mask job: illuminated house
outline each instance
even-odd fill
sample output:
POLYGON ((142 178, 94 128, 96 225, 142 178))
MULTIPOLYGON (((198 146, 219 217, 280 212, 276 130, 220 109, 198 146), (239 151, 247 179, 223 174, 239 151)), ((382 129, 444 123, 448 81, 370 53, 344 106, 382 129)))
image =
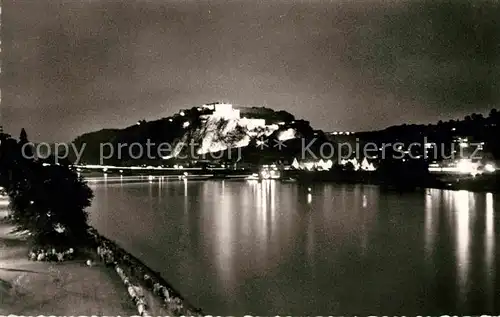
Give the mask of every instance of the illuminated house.
POLYGON ((207 109, 214 111, 209 115, 203 115, 202 118, 206 119, 213 118, 231 120, 231 119, 238 120, 238 125, 243 126, 250 130, 253 130, 259 128, 266 128, 266 119, 252 119, 244 117, 241 117, 241 113, 239 109, 235 109, 232 104, 216 102, 217 103, 206 104, 201 107, 207 109))
POLYGON ((362 170, 367 171, 374 171, 376 170, 373 164, 374 163, 369 163, 366 157, 362 160, 362 162, 360 166, 362 170))
POLYGON ((459 158, 472 158, 471 155, 478 156, 483 153, 484 142, 479 142, 468 136, 457 136, 453 138, 453 144, 452 148, 453 152, 453 156, 459 158))
POLYGON ((211 111, 215 110, 215 106, 221 103, 222 102, 215 102, 213 103, 209 103, 202 106, 201 108, 211 110, 213 110, 211 111))
POLYGON ((361 170, 364 171, 375 171, 376 169, 373 164, 367 161, 369 160, 365 157, 359 164, 359 162, 356 158, 348 159, 342 159, 340 163, 340 165, 344 166, 349 163, 353 164, 354 170, 355 171, 361 170))
POLYGON ((239 124, 246 127, 247 129, 252 130, 259 128, 262 128, 266 126, 266 120, 264 119, 254 119, 242 118, 239 120, 239 124))
POLYGON ((271 179, 279 179, 281 176, 281 174, 276 165, 263 165, 261 168, 260 173, 259 175, 261 179, 266 179, 264 180, 271 179))
POLYGON ((355 158, 351 158, 353 159, 343 159, 340 161, 340 165, 343 166, 344 166, 350 163, 353 165, 355 171, 359 170, 360 169, 360 165, 357 159, 355 158))
POLYGON ((318 160, 312 160, 299 162, 297 158, 294 158, 294 159, 291 165, 292 168, 300 170, 310 170, 308 171, 317 170, 321 170, 325 171, 330 170, 333 166, 333 161, 330 159, 326 160, 322 159, 318 160))
POLYGON ((462 136, 454 136, 451 149, 451 156, 446 160, 429 164, 429 172, 436 174, 452 174, 464 176, 474 176, 478 175, 492 173, 497 170, 496 165, 491 154, 484 151, 484 147, 485 143, 473 138, 473 137, 461 135, 462 136))
POLYGON ((474 176, 479 175, 485 173, 494 173, 497 169, 494 163, 490 162, 485 164, 478 161, 474 161, 470 159, 458 159, 458 160, 439 163, 434 163, 430 164, 428 169, 430 173, 441 174, 454 174, 466 176, 469 175, 474 176))
POLYGON ((212 116, 217 117, 228 119, 240 119, 240 110, 234 109, 232 105, 233 104, 219 103, 221 104, 216 104, 214 107, 214 111, 212 115, 212 116))
POLYGON ((278 138, 279 141, 285 141, 296 138, 297 137, 296 132, 294 129, 290 128, 286 130, 279 133, 278 138))

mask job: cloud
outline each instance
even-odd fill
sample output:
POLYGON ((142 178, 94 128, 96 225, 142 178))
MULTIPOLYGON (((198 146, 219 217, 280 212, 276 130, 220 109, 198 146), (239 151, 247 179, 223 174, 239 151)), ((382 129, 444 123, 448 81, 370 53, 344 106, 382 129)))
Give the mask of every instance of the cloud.
POLYGON ((143 118, 152 119, 170 114, 182 107, 223 98, 240 105, 265 105, 286 110, 311 121, 317 128, 354 130, 375 128, 406 121, 426 121, 470 111, 472 103, 480 110, 498 100, 498 27, 494 22, 500 12, 496 6, 484 4, 480 6, 457 1, 448 3, 420 1, 307 1, 202 1, 26 1, 4 0, 4 46, 6 53, 4 70, 3 113, 11 127, 23 126, 40 133, 40 137, 63 140, 96 128, 125 126, 143 118))
POLYGON ((387 14, 377 23, 376 27, 358 32, 357 38, 350 50, 351 64, 356 67, 372 70, 382 85, 400 96, 410 96, 425 104, 446 110, 469 111, 479 108, 487 108, 499 101, 499 89, 500 25, 496 22, 500 13, 500 5, 487 1, 468 2, 462 1, 416 1, 407 4, 404 10, 387 14))

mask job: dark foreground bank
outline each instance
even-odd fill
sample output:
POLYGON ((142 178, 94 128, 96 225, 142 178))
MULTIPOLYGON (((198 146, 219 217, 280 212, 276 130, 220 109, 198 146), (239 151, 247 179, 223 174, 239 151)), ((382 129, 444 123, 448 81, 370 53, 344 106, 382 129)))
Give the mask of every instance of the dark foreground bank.
MULTIPOLYGON (((141 316, 150 316, 152 304, 159 302, 161 306, 165 306, 161 310, 168 315, 175 316, 203 316, 201 310, 196 308, 186 300, 167 282, 163 279, 159 273, 152 270, 141 261, 129 253, 112 241, 99 234, 96 229, 91 228, 90 233, 93 238, 94 245, 92 246, 97 249, 97 254, 106 265, 113 267, 127 287, 129 294, 136 305, 141 316), (149 302, 147 297, 153 296, 149 302), (142 291, 144 288, 146 292, 142 291)), ((160 309, 152 309, 157 312, 160 309)))
POLYGON ((30 246, 25 236, 12 233, 14 228, 8 219, 5 209, 0 215, 0 315, 14 314, 23 315, 30 315, 34 313, 65 315, 130 315, 149 316, 153 315, 176 316, 202 316, 201 311, 193 307, 158 274, 111 241, 103 237, 94 229, 89 229, 94 243, 92 250, 81 250, 76 258, 64 262, 46 259, 33 261, 29 256, 30 246))
POLYGON ((3 210, 0 214, 0 315, 59 315, 63 316, 76 315, 123 315, 128 316, 137 314, 135 307, 127 296, 127 291, 123 286, 114 272, 102 265, 87 266, 85 258, 62 262, 31 261, 28 257, 29 245, 23 236, 12 233, 13 226, 4 219, 7 213, 3 210))

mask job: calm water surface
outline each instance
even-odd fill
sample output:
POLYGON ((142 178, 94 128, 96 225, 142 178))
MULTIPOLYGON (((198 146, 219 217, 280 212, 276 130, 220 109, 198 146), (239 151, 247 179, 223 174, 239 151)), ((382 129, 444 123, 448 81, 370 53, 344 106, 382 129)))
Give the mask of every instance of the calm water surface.
POLYGON ((313 185, 310 195, 305 186, 270 181, 259 183, 228 181, 190 181, 168 180, 137 183, 109 179, 90 184, 96 195, 90 211, 92 224, 105 235, 117 242, 162 275, 187 298, 206 313, 227 315, 244 314, 310 314, 463 314, 498 313, 500 308, 500 283, 496 274, 500 258, 497 249, 499 238, 500 199, 496 195, 428 189, 417 193, 401 194, 384 192, 375 186, 313 185))

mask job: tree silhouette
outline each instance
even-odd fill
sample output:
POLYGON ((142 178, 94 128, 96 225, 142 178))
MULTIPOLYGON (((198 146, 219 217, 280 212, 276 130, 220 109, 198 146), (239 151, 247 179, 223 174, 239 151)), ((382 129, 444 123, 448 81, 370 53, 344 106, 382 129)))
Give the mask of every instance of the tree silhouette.
POLYGON ((21 131, 19 140, 21 144, 29 142, 28 141, 28 139, 27 134, 24 128, 22 128, 21 131))
POLYGON ((0 186, 4 187, 10 199, 11 218, 18 232, 27 232, 30 240, 34 245, 59 248, 78 247, 87 243, 88 233, 87 214, 85 208, 89 206, 93 196, 92 192, 83 179, 73 170, 67 166, 57 165, 44 165, 41 161, 37 161, 26 158, 22 153, 22 145, 27 143, 27 135, 23 129, 19 142, 9 137, 1 137, 0 142, 0 186))
POLYGON ((22 128, 21 131, 18 144, 21 148, 22 154, 26 159, 30 159, 33 158, 33 151, 34 153, 32 146, 29 141, 28 138, 27 134, 24 128, 22 128))

